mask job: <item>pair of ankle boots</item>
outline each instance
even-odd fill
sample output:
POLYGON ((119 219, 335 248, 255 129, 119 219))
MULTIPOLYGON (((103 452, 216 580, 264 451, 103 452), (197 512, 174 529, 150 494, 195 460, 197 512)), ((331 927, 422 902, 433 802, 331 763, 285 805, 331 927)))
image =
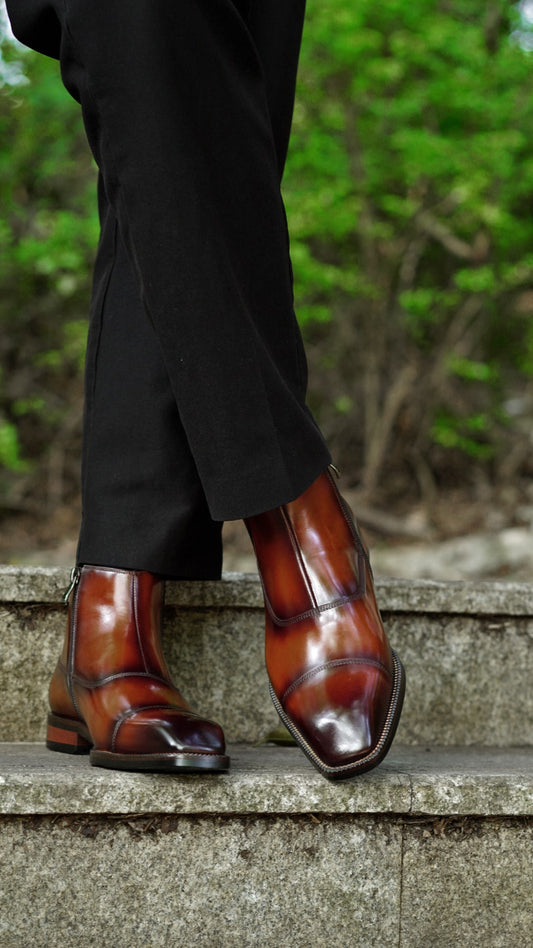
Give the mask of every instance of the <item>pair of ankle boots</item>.
MULTIPOLYGON (((324 472, 296 501, 246 520, 256 554, 264 593, 266 620, 266 664, 274 706, 295 740, 323 775, 332 779, 354 776, 376 766, 388 751, 399 720, 404 692, 404 675, 401 662, 389 646, 376 603, 368 555, 329 470, 324 472)), ((160 620, 164 581, 149 572, 85 566, 75 569, 69 597, 69 619, 64 648, 51 681, 47 744, 52 750, 90 754, 91 764, 117 769, 183 772, 224 772, 229 766, 222 728, 193 711, 172 682, 160 646, 160 620)))

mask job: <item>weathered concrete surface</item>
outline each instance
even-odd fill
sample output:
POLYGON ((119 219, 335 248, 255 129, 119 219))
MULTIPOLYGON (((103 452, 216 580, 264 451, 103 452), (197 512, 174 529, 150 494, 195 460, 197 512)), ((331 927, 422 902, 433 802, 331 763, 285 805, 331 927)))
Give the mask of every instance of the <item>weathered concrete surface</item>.
POLYGON ((0 606, 0 693, 2 697, 3 714, 0 723, 0 740, 26 740, 45 739, 48 684, 60 651, 65 620, 65 611, 56 607, 43 607, 32 604, 22 604, 18 606, 0 606))
MULTIPOLYGON (((533 585, 509 584, 402 583, 393 581, 378 583, 378 593, 390 639, 401 656, 407 671, 407 694, 397 739, 402 743, 521 745, 533 742, 533 585)), ((261 591, 257 578, 233 576, 220 583, 168 583, 164 645, 175 680, 193 706, 222 723, 230 741, 255 741, 275 727, 278 720, 269 697, 263 659, 263 619, 261 591)), ((66 614, 59 602, 69 577, 66 569, 0 568, 0 692, 4 696, 0 740, 40 740, 44 739, 48 683, 60 649, 66 614)))
POLYGON ((520 948, 528 943, 532 924, 531 861, 533 774, 531 750, 394 748, 379 769, 355 779, 335 784, 325 781, 295 748, 232 748, 232 774, 200 777, 118 773, 90 767, 86 758, 55 754, 38 745, 0 746, 0 918, 1 948, 90 948, 228 947, 238 948, 374 948, 520 948))
POLYGON ((182 948, 249 948, 337 948, 397 945, 400 895, 401 831, 398 826, 376 824, 371 818, 320 822, 307 818, 156 818, 121 821, 22 819, 0 826, 0 847, 5 878, 0 899, 0 944, 5 948, 88 948, 168 948, 173 945, 182 948))
POLYGON ((396 738, 403 743, 519 745, 533 744, 533 621, 516 617, 455 615, 414 613, 383 613, 390 640, 402 658, 407 673, 407 688, 404 709, 396 738))
POLYGON ((59 604, 64 593, 68 585, 69 575, 69 570, 59 567, 41 567, 37 566, 23 567, 2 565, 0 569, 0 602, 4 603, 21 602, 27 602, 49 604, 59 604))
POLYGON ((531 942, 531 824, 517 818, 496 822, 486 819, 412 821, 388 816, 319 816, 194 817, 160 815, 108 819, 104 817, 20 817, 0 822, 0 942, 4 948, 72 948, 146 948, 230 946, 234 948, 374 948, 521 948, 531 942))
POLYGON ((531 944, 533 928, 533 824, 513 821, 442 820, 405 826, 403 849, 401 926, 398 944, 407 948, 479 948, 524 948, 531 944))
MULTIPOLYGON (((375 582, 382 611, 396 611, 482 615, 533 616, 533 583, 463 582, 442 582, 431 580, 379 579, 375 582)), ((257 574, 225 573, 221 582, 167 582, 167 604, 186 607, 262 608, 261 586, 257 574)), ((53 605, 59 604, 69 583, 69 570, 61 567, 34 567, 0 566, 0 602, 9 603, 29 602, 53 605)))
POLYGON ((501 748, 419 748, 394 746, 379 768, 347 781, 331 782, 324 779, 297 748, 282 748, 271 745, 229 747, 233 767, 228 775, 185 776, 125 773, 90 766, 88 758, 54 753, 39 744, 0 745, 0 812, 8 815, 137 813, 214 814, 304 813, 325 814, 389 813, 442 815, 533 816, 533 750, 501 748))

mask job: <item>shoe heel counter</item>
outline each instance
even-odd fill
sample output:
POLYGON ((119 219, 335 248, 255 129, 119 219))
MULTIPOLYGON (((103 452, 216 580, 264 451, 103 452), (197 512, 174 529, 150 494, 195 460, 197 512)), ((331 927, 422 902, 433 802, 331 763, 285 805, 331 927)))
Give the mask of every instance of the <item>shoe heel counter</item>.
POLYGON ((79 717, 69 692, 67 680, 66 670, 60 658, 57 664, 51 679, 49 687, 49 703, 50 709, 53 713, 70 718, 78 719, 79 717))

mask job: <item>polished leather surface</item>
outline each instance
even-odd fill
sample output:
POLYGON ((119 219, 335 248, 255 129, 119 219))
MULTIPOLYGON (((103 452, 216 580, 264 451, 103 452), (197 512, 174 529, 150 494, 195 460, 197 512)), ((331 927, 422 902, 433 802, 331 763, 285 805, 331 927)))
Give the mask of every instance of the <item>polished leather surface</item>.
MULTIPOLYGON (((220 769, 226 769, 223 732, 218 724, 204 719, 195 713, 172 683, 160 646, 160 617, 163 593, 163 581, 151 573, 84 566, 69 603, 69 622, 63 650, 51 682, 49 694, 53 725, 62 724, 88 737, 95 753, 112 765, 114 757, 119 765, 128 755, 176 757, 185 760, 209 756, 219 757, 220 769)), ((170 770, 177 761, 169 760, 170 770)))
MULTIPOLYGON (((246 521, 255 549, 264 591, 266 610, 266 664, 278 708, 288 726, 294 725, 296 739, 325 770, 344 768, 349 776, 351 763, 356 773, 362 760, 373 759, 373 766, 385 755, 374 753, 384 737, 391 713, 395 674, 399 664, 394 661, 375 599, 368 555, 329 470, 324 472, 298 500, 246 521)), ((401 706, 393 709, 396 725, 401 706)))

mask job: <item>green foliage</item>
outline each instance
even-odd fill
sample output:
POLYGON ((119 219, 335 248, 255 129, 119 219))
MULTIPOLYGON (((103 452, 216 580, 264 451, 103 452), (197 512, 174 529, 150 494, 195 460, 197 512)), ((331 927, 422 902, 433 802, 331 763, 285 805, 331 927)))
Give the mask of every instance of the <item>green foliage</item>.
POLYGON ((23 470, 25 466, 20 457, 20 450, 18 434, 15 424, 9 422, 4 419, 0 419, 0 464, 7 468, 8 470, 17 472, 23 470))
POLYGON ((491 444, 479 439, 489 434, 491 423, 486 414, 472 415, 464 419, 458 418, 444 411, 437 413, 431 429, 431 433, 436 443, 446 448, 458 449, 471 458, 479 460, 487 460, 493 457, 494 450, 491 444))
POLYGON ((82 375, 92 263, 98 232, 95 208, 94 169, 85 141, 77 104, 69 98, 60 81, 58 63, 2 42, 3 64, 20 64, 10 75, 26 75, 27 81, 0 86, 0 354, 2 370, 0 377, 0 500, 4 506, 52 505, 77 488, 82 375), (51 479, 49 467, 58 467, 58 451, 66 457, 51 479), (40 488, 46 471, 48 496, 40 488), (8 473, 18 472, 15 481, 8 473))
POLYGON ((404 0, 310 0, 301 63, 300 84, 285 192, 291 226, 297 301, 312 360, 311 399, 342 466, 357 467, 368 490, 376 487, 393 461, 437 466, 437 449, 459 452, 477 460, 505 457, 512 431, 501 408, 510 391, 520 391, 532 376, 533 192, 533 61, 525 50, 528 26, 523 23, 518 43, 519 6, 508 2, 404 0))
MULTIPOLYGON (((371 491, 404 470, 407 484, 423 469, 437 478, 452 458, 490 466, 493 475, 525 452, 509 451, 516 424, 504 411, 507 400, 518 397, 533 378, 533 56, 528 25, 519 22, 519 5, 501 0, 309 0, 290 156, 284 187, 290 225, 297 305, 311 360, 311 401, 339 462, 371 491)), ((57 64, 5 41, 1 45, 5 72, 18 81, 0 84, 0 464, 0 499, 5 506, 25 505, 47 479, 39 501, 51 506, 77 487, 81 378, 92 262, 97 236, 93 169, 77 108, 61 85, 57 64)))

